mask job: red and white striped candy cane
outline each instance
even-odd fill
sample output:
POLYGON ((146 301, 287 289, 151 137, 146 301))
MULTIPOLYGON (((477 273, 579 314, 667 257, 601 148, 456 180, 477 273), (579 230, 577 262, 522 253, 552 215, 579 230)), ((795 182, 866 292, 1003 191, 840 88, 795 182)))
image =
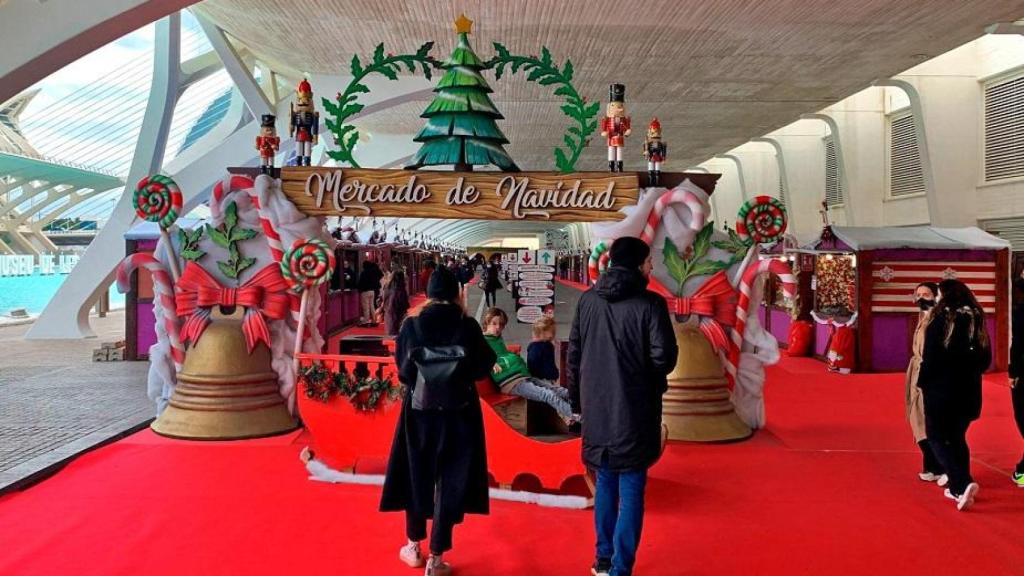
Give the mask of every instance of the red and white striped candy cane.
POLYGON ((180 370, 185 358, 185 351, 180 338, 178 318, 176 312, 173 284, 169 273, 164 264, 148 253, 136 253, 125 258, 117 269, 117 284, 119 292, 126 293, 130 290, 130 274, 139 267, 144 268, 152 274, 155 294, 160 300, 163 313, 163 323, 169 338, 171 355, 175 366, 176 373, 180 370))
POLYGON ((751 299, 752 286, 758 276, 767 273, 775 274, 781 282, 784 295, 789 298, 795 297, 797 290, 797 284, 791 268, 787 263, 772 258, 750 263, 744 272, 739 289, 740 294, 737 306, 736 322, 731 336, 730 357, 726 365, 727 372, 735 379, 740 356, 751 299))
POLYGON ((655 203, 650 212, 645 227, 642 232, 640 238, 649 245, 653 242, 657 227, 661 222, 664 211, 670 204, 684 203, 691 211, 692 215, 689 225, 691 230, 698 232, 704 227, 707 216, 705 208, 705 203, 694 191, 684 188, 676 188, 661 195, 655 203))
POLYGON ((228 192, 245 189, 251 189, 254 184, 252 179, 246 176, 240 175, 231 175, 216 183, 212 190, 212 199, 209 204, 212 218, 218 221, 221 217, 221 206, 223 198, 228 192), (227 182, 228 189, 226 193, 224 186, 227 182))
MULTIPOLYGON (((258 213, 262 229, 267 240, 270 252, 275 262, 280 263, 284 256, 284 249, 280 234, 276 229, 272 221, 262 207, 253 182, 249 179, 248 193, 251 200, 258 213)), ((299 295, 289 292, 289 302, 292 322, 294 326, 298 326, 301 310, 301 300, 299 295)))

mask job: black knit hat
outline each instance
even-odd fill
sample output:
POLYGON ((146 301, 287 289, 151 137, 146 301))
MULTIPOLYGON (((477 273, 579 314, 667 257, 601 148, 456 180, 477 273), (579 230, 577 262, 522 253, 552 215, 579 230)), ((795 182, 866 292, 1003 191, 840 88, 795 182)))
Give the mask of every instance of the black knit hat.
POLYGON ((440 267, 433 272, 430 276, 427 288, 427 296, 432 299, 448 301, 453 301, 457 299, 459 294, 459 284, 454 274, 445 267, 440 267))
POLYGON ((650 253, 650 248, 646 243, 638 238, 627 236, 618 238, 614 241, 610 249, 610 255, 611 265, 621 267, 632 269, 637 269, 641 267, 650 253))

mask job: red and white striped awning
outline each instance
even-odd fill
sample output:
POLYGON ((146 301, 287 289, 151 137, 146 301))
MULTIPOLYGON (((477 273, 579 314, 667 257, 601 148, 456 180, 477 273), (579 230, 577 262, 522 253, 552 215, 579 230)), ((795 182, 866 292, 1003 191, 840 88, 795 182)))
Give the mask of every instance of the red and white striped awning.
POLYGON ((994 313, 996 298, 996 266, 994 262, 938 262, 916 261, 880 261, 872 263, 873 286, 871 292, 871 312, 917 312, 918 308, 914 302, 914 291, 917 285, 923 282, 939 282, 945 279, 957 279, 965 283, 974 293, 986 313, 994 313))

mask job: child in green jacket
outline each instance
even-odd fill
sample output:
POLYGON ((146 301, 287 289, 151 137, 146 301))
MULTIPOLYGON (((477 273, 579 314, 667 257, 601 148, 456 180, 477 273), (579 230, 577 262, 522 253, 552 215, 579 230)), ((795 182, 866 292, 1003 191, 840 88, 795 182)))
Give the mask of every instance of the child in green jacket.
POLYGON ((500 308, 492 307, 485 312, 482 326, 485 339, 498 357, 492 372, 492 378, 504 394, 515 395, 532 400, 543 402, 553 407, 568 425, 580 420, 572 413, 568 398, 569 394, 568 390, 556 384, 540 379, 531 377, 527 364, 519 355, 508 350, 502 337, 502 333, 508 321, 508 315, 500 308))

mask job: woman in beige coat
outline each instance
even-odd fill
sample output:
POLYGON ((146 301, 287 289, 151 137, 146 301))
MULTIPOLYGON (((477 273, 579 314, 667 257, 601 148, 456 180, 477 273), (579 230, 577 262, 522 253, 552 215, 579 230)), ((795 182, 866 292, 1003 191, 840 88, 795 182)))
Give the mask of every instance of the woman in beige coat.
POLYGON ((923 455, 923 469, 918 475, 921 480, 930 482, 936 481, 943 487, 948 480, 941 465, 935 456, 927 439, 925 428, 925 413, 923 396, 917 385, 924 347, 924 338, 929 319, 929 311, 935 306, 938 289, 936 283, 926 282, 918 285, 915 290, 915 301, 921 310, 913 338, 912 355, 906 374, 906 391, 905 396, 907 417, 914 437, 923 455))

